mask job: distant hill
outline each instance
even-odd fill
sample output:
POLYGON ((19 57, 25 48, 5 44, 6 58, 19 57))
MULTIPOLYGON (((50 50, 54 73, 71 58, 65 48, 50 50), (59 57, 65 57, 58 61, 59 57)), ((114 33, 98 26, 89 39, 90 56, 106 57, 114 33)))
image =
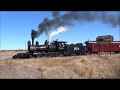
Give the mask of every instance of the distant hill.
POLYGON ((28 51, 23 49, 22 49, 19 49, 15 50, 0 50, 0 52, 8 52, 19 51, 28 51))

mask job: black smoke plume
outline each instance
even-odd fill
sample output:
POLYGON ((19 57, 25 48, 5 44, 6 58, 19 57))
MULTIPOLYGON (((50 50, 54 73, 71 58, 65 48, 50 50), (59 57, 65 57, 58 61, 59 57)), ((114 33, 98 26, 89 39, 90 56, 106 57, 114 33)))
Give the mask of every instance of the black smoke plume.
POLYGON ((37 31, 33 30, 31 32, 31 38, 36 38, 37 34, 38 34, 37 31))
POLYGON ((37 35, 35 31, 35 34, 32 36, 37 37, 43 33, 49 34, 48 33, 49 31, 54 28, 55 29, 59 27, 63 26, 63 27, 67 25, 72 26, 74 25, 73 21, 77 21, 81 23, 90 22, 94 22, 92 21, 98 20, 103 23, 106 24, 108 24, 112 26, 112 27, 116 27, 116 26, 120 25, 120 17, 119 12, 115 12, 112 14, 109 12, 104 12, 106 11, 101 12, 97 12, 93 11, 95 12, 89 11, 70 11, 62 15, 61 15, 59 11, 53 11, 52 13, 53 19, 49 20, 48 18, 44 18, 42 22, 39 24, 37 33, 37 35))

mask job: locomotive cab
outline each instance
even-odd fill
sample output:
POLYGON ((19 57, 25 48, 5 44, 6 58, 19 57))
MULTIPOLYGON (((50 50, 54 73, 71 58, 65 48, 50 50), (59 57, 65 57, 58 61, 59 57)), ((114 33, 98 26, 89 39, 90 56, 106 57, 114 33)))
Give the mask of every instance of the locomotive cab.
POLYGON ((68 42, 60 41, 53 41, 49 46, 49 50, 52 51, 52 50, 59 51, 65 51, 66 50, 66 46, 67 44, 66 43, 68 42))

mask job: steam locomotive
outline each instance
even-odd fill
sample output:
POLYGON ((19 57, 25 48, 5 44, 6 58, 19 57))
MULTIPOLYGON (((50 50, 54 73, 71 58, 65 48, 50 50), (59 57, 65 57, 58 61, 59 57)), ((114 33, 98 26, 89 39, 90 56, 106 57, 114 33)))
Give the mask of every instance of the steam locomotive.
POLYGON ((44 44, 45 45, 39 45, 39 43, 37 40, 35 46, 34 44, 34 40, 33 42, 34 38, 33 40, 32 38, 32 46, 30 41, 28 41, 28 48, 29 56, 27 57, 40 57, 47 56, 45 57, 60 56, 66 56, 77 55, 84 54, 82 55, 86 54, 85 47, 82 43, 72 44, 67 44, 67 42, 63 41, 58 41, 58 39, 54 41, 53 41, 49 44, 50 43, 46 40, 44 44))

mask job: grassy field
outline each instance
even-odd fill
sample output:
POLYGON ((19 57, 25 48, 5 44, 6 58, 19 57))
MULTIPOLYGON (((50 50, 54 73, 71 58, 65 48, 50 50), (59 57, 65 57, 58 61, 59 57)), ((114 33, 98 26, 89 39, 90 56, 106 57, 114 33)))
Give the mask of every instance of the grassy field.
POLYGON ((108 54, 102 54, 100 55, 94 55, 80 56, 62 57, 41 58, 24 59, 8 60, 0 60, 0 78, 23 78, 44 79, 99 79, 103 78, 114 79, 120 79, 120 54, 112 54, 111 56, 108 54))

